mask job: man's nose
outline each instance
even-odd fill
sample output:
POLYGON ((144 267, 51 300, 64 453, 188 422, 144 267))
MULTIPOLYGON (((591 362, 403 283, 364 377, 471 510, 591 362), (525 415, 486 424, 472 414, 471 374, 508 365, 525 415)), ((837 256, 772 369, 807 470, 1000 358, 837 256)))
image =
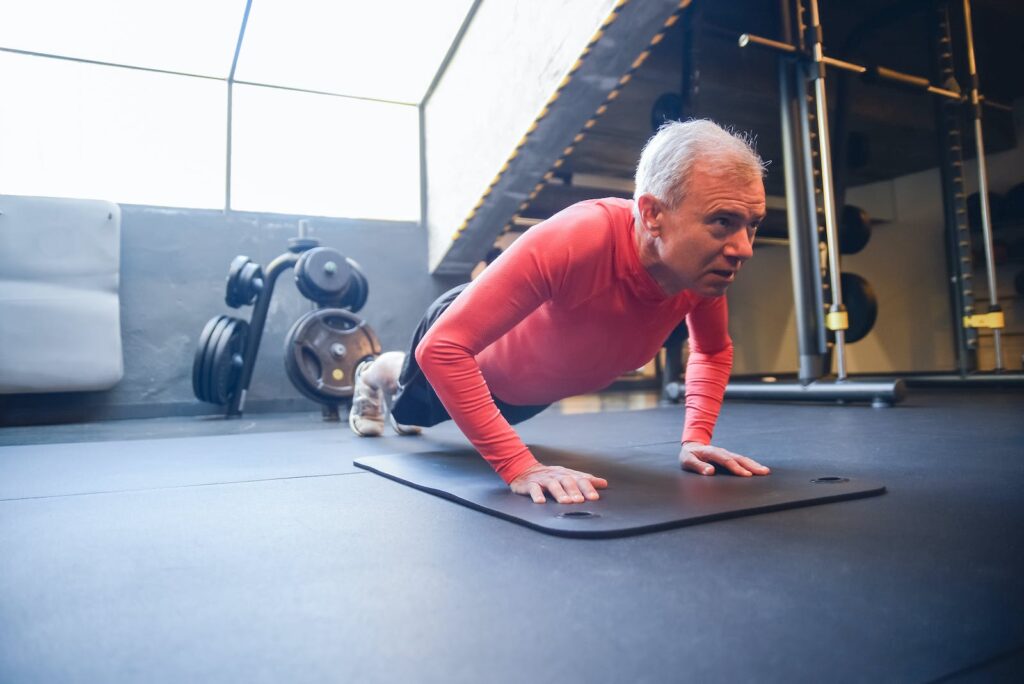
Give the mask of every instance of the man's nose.
POLYGON ((742 261, 750 259, 753 255, 753 241, 750 235, 745 231, 737 231, 729 240, 726 245, 724 250, 725 256, 742 261))

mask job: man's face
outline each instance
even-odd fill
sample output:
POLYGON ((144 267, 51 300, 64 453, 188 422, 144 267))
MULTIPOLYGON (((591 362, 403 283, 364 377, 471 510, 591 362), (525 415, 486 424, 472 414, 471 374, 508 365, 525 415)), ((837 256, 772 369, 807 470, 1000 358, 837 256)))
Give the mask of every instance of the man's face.
POLYGON ((702 296, 723 296, 743 263, 751 257, 755 231, 765 216, 765 194, 762 180, 742 181, 728 175, 718 176, 696 168, 691 174, 686 195, 678 207, 670 209, 660 204, 653 218, 661 237, 656 242, 660 274, 659 281, 670 295, 687 288, 702 296))

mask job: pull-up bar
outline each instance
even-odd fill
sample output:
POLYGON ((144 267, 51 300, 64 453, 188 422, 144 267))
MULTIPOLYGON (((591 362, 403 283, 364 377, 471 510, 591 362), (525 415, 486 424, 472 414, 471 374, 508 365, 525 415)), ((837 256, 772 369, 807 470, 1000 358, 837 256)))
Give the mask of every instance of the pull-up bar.
MULTIPOLYGON (((966 103, 969 97, 958 91, 934 85, 926 78, 877 65, 863 65, 822 55, 821 62, 827 66, 860 75, 866 80, 876 82, 883 81, 918 89, 924 90, 931 94, 966 103)), ((809 61, 813 61, 812 57, 802 52, 798 47, 791 44, 748 33, 739 36, 738 43, 740 47, 754 46, 773 51, 780 54, 795 57, 802 57, 809 61)), ((1012 107, 979 96, 981 103, 986 106, 1003 111, 1012 111, 1012 107)))

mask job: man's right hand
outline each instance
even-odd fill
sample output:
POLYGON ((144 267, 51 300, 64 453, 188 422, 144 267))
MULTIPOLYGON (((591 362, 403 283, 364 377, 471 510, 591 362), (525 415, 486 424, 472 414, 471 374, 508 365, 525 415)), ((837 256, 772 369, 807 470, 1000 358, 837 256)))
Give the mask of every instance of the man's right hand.
POLYGON ((582 503, 586 501, 594 501, 600 498, 597 489, 605 489, 608 485, 607 480, 582 472, 558 466, 548 466, 538 463, 522 473, 511 482, 509 486, 514 493, 531 497, 534 503, 542 504, 546 502, 545 490, 560 504, 582 503))

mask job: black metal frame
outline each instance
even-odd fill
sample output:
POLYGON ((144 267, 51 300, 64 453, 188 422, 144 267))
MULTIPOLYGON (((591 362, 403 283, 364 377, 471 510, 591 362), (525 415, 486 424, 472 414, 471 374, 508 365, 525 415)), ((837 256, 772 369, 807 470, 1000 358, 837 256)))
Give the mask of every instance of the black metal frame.
MULTIPOLYGON (((979 192, 982 202, 982 235, 985 242, 986 273, 990 288, 988 314, 1002 316, 995 295, 994 265, 981 120, 983 105, 1005 110, 1005 105, 987 100, 979 92, 973 45, 970 0, 962 0, 970 82, 969 95, 962 94, 954 76, 949 27, 949 1, 939 4, 935 45, 937 85, 924 78, 875 65, 865 66, 823 55, 816 0, 809 0, 810 27, 803 25, 804 0, 781 0, 784 42, 749 34, 740 35, 739 46, 754 45, 780 54, 780 86, 790 225, 791 253, 794 266, 794 284, 800 348, 800 379, 805 382, 814 372, 815 348, 809 332, 809 305, 807 268, 808 253, 794 216, 808 212, 811 203, 799 197, 799 172, 806 173, 806 159, 800 168, 789 157, 802 159, 808 155, 806 120, 825 116, 823 79, 826 66, 936 95, 947 231, 947 247, 957 363, 960 376, 977 370, 977 327, 992 328, 995 345, 995 372, 1004 371, 1000 339, 1002 323, 990 317, 980 322, 968 320, 974 313, 970 236, 967 228, 962 173, 962 153, 959 117, 963 105, 970 104, 978 158, 979 192), (814 81, 817 113, 808 113, 804 97, 809 80, 814 81)), ((823 193, 827 235, 831 233, 829 212, 835 210, 829 179, 828 143, 823 133, 819 135, 821 184, 814 189, 823 193)), ((844 380, 843 343, 838 337, 835 348, 839 356, 839 380, 844 380)), ((829 246, 829 270, 837 273, 838 257, 829 246)), ((833 283, 834 302, 842 296, 833 283)), ((824 120, 818 122, 819 129, 823 129, 824 120)))
POLYGON ((249 332, 243 358, 243 365, 236 383, 230 394, 231 399, 227 406, 225 418, 241 417, 250 384, 277 277, 289 269, 294 268, 302 253, 318 245, 318 241, 311 238, 303 238, 289 246, 290 251, 275 258, 267 267, 264 274, 264 284, 255 303, 249 326, 249 332))
POLYGON ((824 56, 817 0, 811 0, 806 7, 802 0, 780 0, 784 43, 745 34, 740 39, 741 47, 752 43, 779 52, 780 115, 783 147, 788 226, 799 359, 798 382, 731 382, 725 391, 728 398, 776 400, 802 400, 840 402, 868 402, 877 407, 891 406, 905 398, 905 385, 900 379, 854 380, 847 377, 845 355, 846 314, 842 296, 836 213, 825 94, 825 67, 846 64, 824 56), (824 377, 831 370, 833 350, 836 356, 837 378, 824 377), (829 347, 827 330, 834 332, 834 343, 829 347))

